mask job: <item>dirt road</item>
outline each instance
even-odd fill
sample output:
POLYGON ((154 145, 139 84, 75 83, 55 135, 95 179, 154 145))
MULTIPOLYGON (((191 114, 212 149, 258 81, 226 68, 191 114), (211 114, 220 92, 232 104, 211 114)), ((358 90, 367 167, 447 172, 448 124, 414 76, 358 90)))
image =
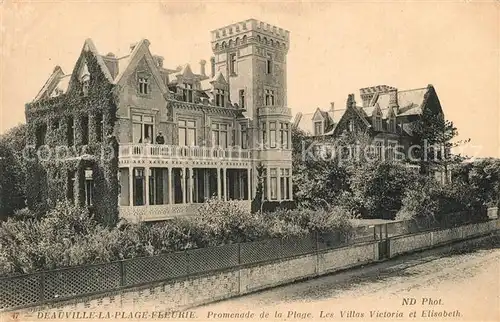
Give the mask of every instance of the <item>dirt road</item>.
POLYGON ((322 321, 351 320, 364 321, 368 320, 403 321, 428 320, 441 321, 500 321, 500 248, 490 246, 477 248, 474 252, 453 254, 449 247, 437 249, 362 268, 290 285, 202 307, 195 310, 200 320, 220 320, 229 321, 248 320, 239 316, 253 313, 256 320, 260 317, 270 321, 322 321))

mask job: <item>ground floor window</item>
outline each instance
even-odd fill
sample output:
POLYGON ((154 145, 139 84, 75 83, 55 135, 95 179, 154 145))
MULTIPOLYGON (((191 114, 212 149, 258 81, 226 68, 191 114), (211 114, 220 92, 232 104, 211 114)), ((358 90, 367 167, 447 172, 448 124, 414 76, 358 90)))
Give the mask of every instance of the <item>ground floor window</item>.
POLYGON ((85 206, 89 206, 93 205, 94 187, 93 173, 92 169, 88 168, 86 169, 85 170, 85 188, 84 186, 85 192, 85 206))
POLYGON ((290 174, 290 169, 280 169, 280 185, 281 199, 284 200, 289 200, 290 198, 290 185, 291 181, 290 174))
POLYGON ((277 190, 278 192, 277 185, 278 180, 277 175, 277 170, 276 168, 272 168, 271 170, 270 168, 270 188, 271 200, 277 200, 277 190))
POLYGON ((134 173, 133 182, 133 186, 134 206, 138 206, 145 205, 145 177, 144 168, 134 168, 133 175, 134 173))

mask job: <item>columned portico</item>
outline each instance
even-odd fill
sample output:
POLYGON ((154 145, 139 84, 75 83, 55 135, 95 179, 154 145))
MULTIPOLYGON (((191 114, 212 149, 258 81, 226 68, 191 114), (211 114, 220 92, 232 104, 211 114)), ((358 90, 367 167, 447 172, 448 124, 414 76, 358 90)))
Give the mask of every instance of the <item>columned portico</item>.
POLYGON ((120 212, 122 216, 133 221, 163 220, 177 216, 188 215, 194 215, 200 204, 212 197, 217 197, 222 200, 236 200, 249 209, 250 205, 252 184, 251 169, 252 164, 250 160, 245 162, 230 162, 220 161, 208 162, 184 160, 167 160, 163 161, 153 160, 126 160, 119 160, 123 164, 120 168, 120 212))

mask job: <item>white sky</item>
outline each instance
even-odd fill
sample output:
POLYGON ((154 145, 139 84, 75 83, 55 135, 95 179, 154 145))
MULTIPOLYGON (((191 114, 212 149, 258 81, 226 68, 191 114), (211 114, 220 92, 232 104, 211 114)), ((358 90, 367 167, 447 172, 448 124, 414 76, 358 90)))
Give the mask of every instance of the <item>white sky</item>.
POLYGON ((249 18, 255 18, 290 31, 291 46, 288 56, 288 103, 293 112, 312 112, 318 107, 327 108, 332 100, 338 108, 344 106, 348 93, 355 93, 359 102, 359 88, 381 84, 385 84, 402 89, 425 87, 429 83, 434 85, 448 119, 452 120, 459 129, 460 138, 472 138, 472 143, 482 148, 468 147, 467 154, 482 156, 500 156, 499 141, 499 73, 500 69, 499 41, 499 5, 492 2, 345 2, 244 2, 238 3, 201 1, 175 2, 70 2, 62 3, 34 1, 14 4, 9 0, 0 5, 1 44, 0 61, 0 133, 24 120, 24 104, 33 99, 57 64, 70 73, 86 38, 92 38, 101 54, 112 52, 119 55, 127 52, 130 44, 144 38, 150 39, 152 53, 165 56, 165 67, 173 67, 188 62, 195 72, 199 71, 199 60, 211 57, 210 30, 249 18))

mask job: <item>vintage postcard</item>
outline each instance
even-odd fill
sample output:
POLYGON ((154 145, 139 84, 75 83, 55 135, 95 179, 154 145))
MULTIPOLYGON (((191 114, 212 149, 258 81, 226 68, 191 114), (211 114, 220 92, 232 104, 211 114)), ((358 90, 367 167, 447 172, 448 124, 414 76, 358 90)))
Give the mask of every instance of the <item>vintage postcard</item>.
POLYGON ((496 1, 74 1, 0 0, 0 322, 96 321, 500 321, 500 63, 500 3, 496 1))

